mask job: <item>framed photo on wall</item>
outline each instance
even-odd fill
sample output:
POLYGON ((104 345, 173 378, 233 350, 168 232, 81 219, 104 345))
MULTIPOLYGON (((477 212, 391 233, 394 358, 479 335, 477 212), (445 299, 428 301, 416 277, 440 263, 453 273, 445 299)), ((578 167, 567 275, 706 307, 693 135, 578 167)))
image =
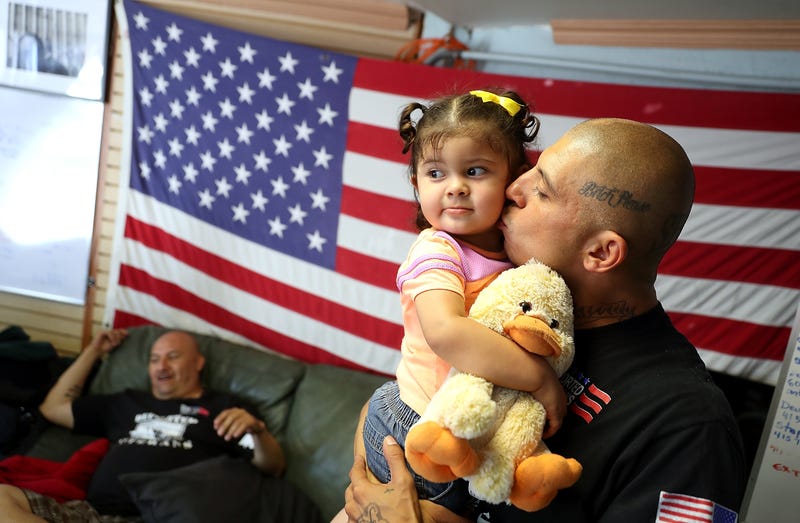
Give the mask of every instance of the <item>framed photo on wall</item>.
POLYGON ((104 100, 105 90, 110 19, 110 0, 0 0, 0 32, 3 36, 0 42, 0 84, 8 86, 47 92, 92 100, 104 100))

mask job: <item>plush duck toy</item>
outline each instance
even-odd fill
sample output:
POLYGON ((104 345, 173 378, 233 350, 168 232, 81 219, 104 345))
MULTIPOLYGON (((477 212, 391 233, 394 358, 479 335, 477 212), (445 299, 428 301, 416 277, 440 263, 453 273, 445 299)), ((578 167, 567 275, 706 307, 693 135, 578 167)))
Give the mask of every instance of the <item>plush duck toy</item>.
MULTIPOLYGON (((465 477, 473 496, 491 503, 509 502, 526 511, 540 510, 550 503, 559 490, 574 485, 583 470, 577 461, 551 453, 541 440, 545 419, 545 409, 531 394, 497 386, 481 378, 454 370, 436 393, 418 422, 411 429, 406 438, 406 459, 416 472, 430 481, 443 482, 465 477)), ((572 300, 571 293, 560 275, 544 264, 532 261, 502 273, 479 294, 469 313, 470 317, 513 340, 526 350, 544 356, 560 377, 568 368, 574 355, 572 300)))

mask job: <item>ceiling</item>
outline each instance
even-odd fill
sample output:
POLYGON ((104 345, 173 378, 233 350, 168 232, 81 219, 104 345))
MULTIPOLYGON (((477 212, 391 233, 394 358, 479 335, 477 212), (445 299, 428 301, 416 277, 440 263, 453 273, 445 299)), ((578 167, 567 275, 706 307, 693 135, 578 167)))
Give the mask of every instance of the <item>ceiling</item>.
POLYGON ((555 19, 659 19, 716 20, 757 20, 766 19, 777 20, 800 19, 800 1, 796 0, 411 0, 403 2, 434 14, 458 26, 465 27, 479 27, 546 24, 555 19))

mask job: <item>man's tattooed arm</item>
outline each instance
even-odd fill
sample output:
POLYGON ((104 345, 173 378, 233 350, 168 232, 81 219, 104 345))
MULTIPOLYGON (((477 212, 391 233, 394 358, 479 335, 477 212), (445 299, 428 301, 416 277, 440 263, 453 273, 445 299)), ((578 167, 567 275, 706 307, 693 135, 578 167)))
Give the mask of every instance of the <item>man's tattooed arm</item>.
POLYGON ((72 400, 76 399, 80 397, 83 391, 83 384, 75 384, 67 389, 64 396, 72 400))
POLYGON ((82 393, 87 380, 96 362, 107 352, 118 345, 126 335, 125 330, 115 329, 115 330, 99 332, 90 343, 61 375, 48 393, 39 409, 45 418, 55 424, 72 429, 74 425, 74 420, 72 412, 72 403, 80 397, 82 393))

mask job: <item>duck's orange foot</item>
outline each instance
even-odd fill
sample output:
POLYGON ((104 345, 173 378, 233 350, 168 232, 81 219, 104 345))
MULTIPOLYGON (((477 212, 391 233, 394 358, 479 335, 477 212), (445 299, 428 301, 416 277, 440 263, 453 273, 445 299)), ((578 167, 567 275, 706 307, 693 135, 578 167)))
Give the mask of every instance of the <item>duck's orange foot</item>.
POLYGON ((548 506, 555 497, 558 490, 570 487, 578 480, 582 472, 582 466, 573 458, 568 459, 556 454, 546 453, 532 456, 522 461, 518 466, 515 472, 515 479, 509 499, 513 505, 523 510, 531 512, 540 510, 548 506))
POLYGON ((478 456, 467 440, 455 436, 447 429, 432 421, 428 421, 412 427, 407 436, 405 450, 406 458, 409 464, 416 473, 433 482, 446 482, 472 474, 478 467, 478 456))

